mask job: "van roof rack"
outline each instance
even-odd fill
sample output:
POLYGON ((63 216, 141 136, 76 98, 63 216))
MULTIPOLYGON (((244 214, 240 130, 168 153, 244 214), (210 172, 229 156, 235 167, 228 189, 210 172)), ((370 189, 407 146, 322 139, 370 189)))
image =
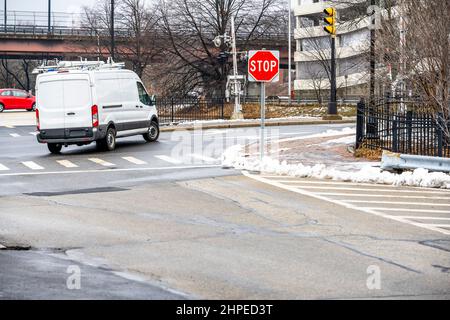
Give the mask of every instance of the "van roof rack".
POLYGON ((125 66, 125 62, 115 63, 110 56, 106 63, 100 60, 94 61, 89 61, 85 59, 80 58, 80 60, 72 61, 60 61, 57 59, 55 59, 53 64, 48 64, 48 61, 44 61, 41 65, 33 69, 32 74, 40 74, 50 72, 66 72, 72 70, 94 70, 117 69, 123 69, 125 66))

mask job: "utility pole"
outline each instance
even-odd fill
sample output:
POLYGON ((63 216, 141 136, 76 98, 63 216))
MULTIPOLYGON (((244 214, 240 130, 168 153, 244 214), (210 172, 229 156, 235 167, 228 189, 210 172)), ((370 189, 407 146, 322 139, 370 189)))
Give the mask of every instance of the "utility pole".
POLYGON ((235 105, 234 112, 232 116, 233 119, 242 119, 243 117, 240 102, 240 93, 241 89, 240 87, 240 83, 237 78, 238 74, 237 61, 236 36, 235 31, 235 18, 233 15, 231 18, 231 31, 232 45, 233 67, 233 75, 235 99, 235 105))
POLYGON ((51 31, 51 0, 48 0, 48 32, 50 35, 51 31))
POLYGON ((111 15, 110 19, 111 23, 111 57, 114 62, 115 56, 115 39, 114 20, 114 7, 115 5, 114 0, 111 0, 111 15))
POLYGON ((7 0, 4 0, 4 30, 6 34, 7 31, 7 0))
MULTIPOLYGON (((375 80, 376 58, 376 51, 375 53, 376 47, 376 26, 372 25, 370 32, 370 88, 369 87, 370 94, 369 105, 372 111, 373 107, 374 109, 375 101, 375 80)), ((372 8, 375 8, 376 2, 376 0, 371 0, 371 4, 372 8)), ((375 24, 377 20, 375 17, 373 20, 372 18, 372 24, 375 24)), ((374 16, 376 14, 375 9, 373 12, 374 16)))
POLYGON ((291 28, 292 30, 291 21, 291 11, 292 9, 291 4, 291 0, 288 0, 288 87, 289 105, 291 105, 291 94, 292 90, 291 65, 292 61, 291 54, 292 56, 291 47, 291 28))

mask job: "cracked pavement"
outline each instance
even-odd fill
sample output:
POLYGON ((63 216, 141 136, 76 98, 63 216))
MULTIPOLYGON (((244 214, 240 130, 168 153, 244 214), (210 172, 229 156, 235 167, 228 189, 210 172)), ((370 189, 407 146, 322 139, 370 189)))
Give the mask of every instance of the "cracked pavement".
MULTIPOLYGON (((318 299, 405 298, 450 299, 450 238, 437 233, 401 224, 305 196, 297 195, 238 175, 234 176, 149 183, 117 190, 78 194, 70 193, 51 196, 4 196, 0 202, 0 242, 7 246, 31 246, 30 254, 59 253, 53 259, 64 257, 84 267, 103 268, 138 278, 159 292, 175 292, 186 298, 229 299, 318 299), (369 290, 367 286, 369 266, 378 266, 381 277, 381 290, 369 290)), ((151 293, 137 290, 137 297, 159 297, 151 293)))

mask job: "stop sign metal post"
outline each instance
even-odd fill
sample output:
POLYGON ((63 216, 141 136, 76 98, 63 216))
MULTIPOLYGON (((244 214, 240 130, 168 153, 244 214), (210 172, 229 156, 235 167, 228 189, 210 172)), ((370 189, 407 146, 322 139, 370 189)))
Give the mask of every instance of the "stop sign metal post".
POLYGON ((248 57, 248 78, 249 82, 260 82, 260 100, 261 118, 260 141, 260 159, 262 163, 264 155, 265 133, 265 83, 270 82, 279 82, 279 68, 280 62, 279 55, 279 51, 261 50, 250 50, 248 57))

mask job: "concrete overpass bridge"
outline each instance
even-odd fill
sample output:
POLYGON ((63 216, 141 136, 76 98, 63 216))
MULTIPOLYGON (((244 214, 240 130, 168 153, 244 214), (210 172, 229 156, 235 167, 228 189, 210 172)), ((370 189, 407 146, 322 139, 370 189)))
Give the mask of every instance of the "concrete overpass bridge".
MULTIPOLYGON (((8 25, 6 28, 0 25, 0 59, 34 59, 38 60, 53 59, 78 59, 79 57, 90 58, 105 57, 109 55, 109 50, 104 46, 98 44, 108 38, 108 32, 103 32, 96 36, 91 29, 84 28, 62 27, 53 27, 49 30, 46 26, 22 25, 8 25)), ((263 34, 265 35, 253 40, 249 43, 249 47, 253 49, 258 49, 263 48, 280 51, 281 63, 281 69, 287 69, 288 65, 288 61, 287 34, 263 34)), ((115 41, 118 52, 125 56, 127 55, 127 50, 124 44, 133 36, 125 30, 116 29, 115 34, 115 41)), ((244 35, 238 35, 238 47, 243 44, 244 35)), ((160 62, 164 60, 164 56, 157 56, 155 62, 160 62)), ((164 35, 161 35, 161 41, 164 41, 164 35)))

